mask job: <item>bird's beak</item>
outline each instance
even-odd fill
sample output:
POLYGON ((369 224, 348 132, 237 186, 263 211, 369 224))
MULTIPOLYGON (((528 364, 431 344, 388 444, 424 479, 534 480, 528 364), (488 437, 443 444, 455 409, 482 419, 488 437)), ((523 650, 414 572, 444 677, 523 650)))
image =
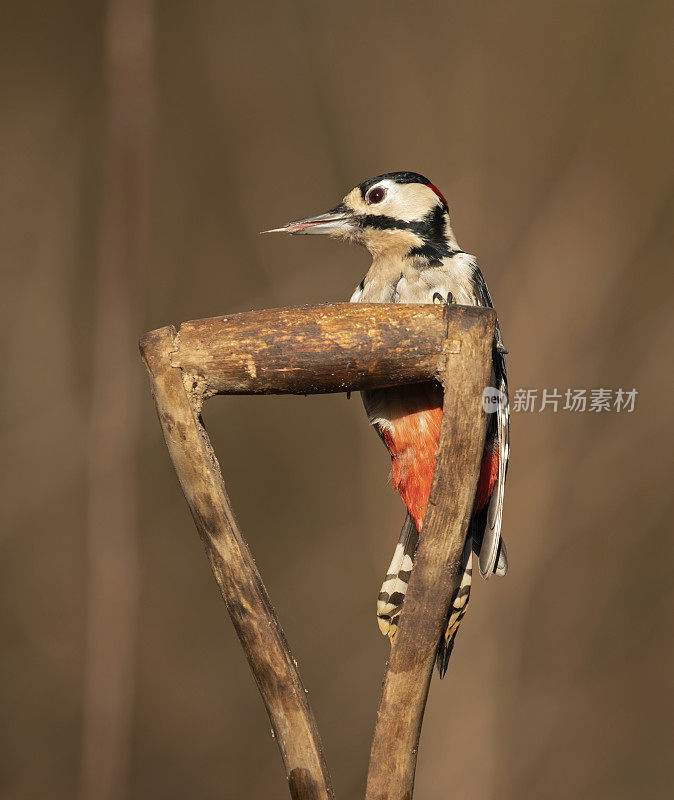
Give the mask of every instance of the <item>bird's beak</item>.
POLYGON ((346 233, 353 228, 354 215, 343 203, 328 212, 292 222, 282 227, 261 232, 263 233, 282 232, 293 234, 329 234, 338 236, 346 233))

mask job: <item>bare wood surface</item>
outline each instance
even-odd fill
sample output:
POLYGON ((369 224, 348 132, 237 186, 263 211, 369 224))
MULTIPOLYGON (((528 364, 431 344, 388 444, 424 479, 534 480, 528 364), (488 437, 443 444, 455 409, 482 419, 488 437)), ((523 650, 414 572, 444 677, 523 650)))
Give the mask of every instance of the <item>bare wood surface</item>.
POLYGON ((495 316, 492 312, 473 317, 459 353, 448 357, 443 378, 444 392, 443 418, 431 492, 411 577, 385 677, 372 746, 365 800, 411 800, 421 728, 438 643, 445 627, 451 599, 460 582, 460 563, 478 480, 486 428, 486 417, 481 404, 482 391, 489 381, 495 316))
POLYGON ((439 376, 443 367, 441 356, 448 350, 456 350, 475 313, 473 308, 456 306, 443 310, 442 306, 404 304, 338 304, 262 310, 183 323, 178 332, 172 363, 197 379, 194 389, 206 396, 211 394, 326 393, 416 382, 439 376), (447 313, 451 320, 450 337, 447 341, 447 313))
POLYGON ((222 594, 266 706, 285 765, 291 794, 295 800, 322 800, 333 796, 319 733, 295 663, 251 555, 234 519, 218 464, 199 416, 203 399, 217 393, 312 393, 373 388, 440 378, 446 386, 441 437, 424 529, 384 684, 371 755, 366 799, 371 800, 411 800, 419 736, 435 655, 452 594, 458 584, 461 553, 477 482, 486 424, 480 396, 489 379, 495 316, 492 310, 464 307, 338 304, 329 306, 269 310, 185 323, 177 335, 172 326, 148 333, 140 342, 168 449, 222 594))
POLYGON ((284 762, 293 800, 329 800, 333 795, 317 726, 295 663, 252 556, 239 530, 231 508, 216 458, 184 387, 181 371, 170 366, 170 353, 175 348, 173 328, 162 328, 142 338, 141 351, 150 374, 152 389, 167 447, 229 613, 266 706, 284 762))

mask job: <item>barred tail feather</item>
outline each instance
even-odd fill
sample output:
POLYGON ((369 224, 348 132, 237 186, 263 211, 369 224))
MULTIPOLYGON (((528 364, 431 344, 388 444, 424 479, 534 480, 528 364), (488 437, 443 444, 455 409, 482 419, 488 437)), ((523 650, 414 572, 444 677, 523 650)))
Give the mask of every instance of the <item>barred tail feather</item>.
POLYGON ((397 630, 398 621, 413 565, 414 556, 418 542, 419 536, 416 526, 412 517, 408 514, 403 525, 398 543, 380 591, 377 601, 377 621, 382 634, 387 635, 393 639, 397 630))
MULTIPOLYGON (((399 540, 377 601, 377 618, 381 632, 394 640, 412 568, 419 535, 412 517, 408 515, 403 526, 399 540)), ((441 679, 445 675, 461 621, 466 613, 471 590, 473 561, 472 537, 468 534, 462 556, 462 571, 461 582, 451 601, 446 628, 439 644, 436 659, 436 665, 441 679)))
POLYGON ((453 597, 450 608, 446 630, 440 641, 436 657, 436 666, 441 679, 445 675, 460 624, 467 610, 472 581, 472 566, 473 562, 472 543, 472 536, 467 536, 462 558, 463 572, 460 585, 453 597))

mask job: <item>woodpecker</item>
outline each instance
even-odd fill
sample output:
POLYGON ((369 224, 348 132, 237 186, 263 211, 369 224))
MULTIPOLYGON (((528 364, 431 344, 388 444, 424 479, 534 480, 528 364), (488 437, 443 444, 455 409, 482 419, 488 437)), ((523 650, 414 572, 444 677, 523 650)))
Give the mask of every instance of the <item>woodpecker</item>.
MULTIPOLYGON (((355 186, 331 211, 299 220, 268 232, 284 232, 292 234, 324 234, 363 245, 372 255, 371 266, 351 297, 351 302, 463 304, 493 308, 486 283, 474 257, 460 249, 452 230, 447 200, 436 186, 419 173, 405 171, 385 173, 355 186)), ((394 639, 430 492, 441 423, 443 395, 441 386, 433 381, 419 384, 361 392, 366 414, 390 454, 392 482, 405 503, 407 514, 396 549, 377 600, 377 620, 382 633, 394 639)), ((502 509, 509 454, 509 411, 505 360, 506 350, 497 324, 492 350, 492 385, 500 391, 497 412, 490 414, 478 484, 462 558, 462 578, 450 606, 446 629, 438 647, 436 663, 440 676, 444 676, 460 624, 468 604, 472 580, 473 553, 477 554, 480 573, 485 580, 494 574, 505 576, 508 564, 505 546, 501 536, 502 509)))

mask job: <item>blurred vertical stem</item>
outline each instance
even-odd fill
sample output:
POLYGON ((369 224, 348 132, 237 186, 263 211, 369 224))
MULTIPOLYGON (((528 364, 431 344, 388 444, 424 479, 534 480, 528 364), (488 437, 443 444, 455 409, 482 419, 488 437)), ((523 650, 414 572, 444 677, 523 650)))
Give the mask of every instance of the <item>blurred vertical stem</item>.
POLYGON ((94 340, 93 385, 89 450, 88 555, 89 560, 83 733, 80 793, 82 800, 115 800, 127 796, 134 687, 139 585, 136 484, 139 381, 135 349, 140 320, 139 305, 140 279, 147 259, 150 134, 153 103, 153 0, 108 0, 105 27, 105 64, 106 98, 94 340))

